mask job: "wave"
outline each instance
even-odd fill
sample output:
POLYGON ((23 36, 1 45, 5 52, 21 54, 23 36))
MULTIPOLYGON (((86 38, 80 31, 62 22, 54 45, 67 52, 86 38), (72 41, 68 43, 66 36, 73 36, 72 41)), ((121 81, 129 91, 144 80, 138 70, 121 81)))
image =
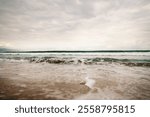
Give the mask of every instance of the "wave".
POLYGON ((147 60, 142 59, 144 60, 132 59, 123 59, 107 58, 69 58, 53 57, 41 57, 43 58, 36 57, 32 57, 30 58, 25 58, 27 59, 31 62, 38 63, 44 63, 42 62, 53 64, 78 64, 93 65, 100 65, 104 63, 116 63, 123 64, 129 66, 143 66, 150 67, 150 60, 145 59, 147 60))
POLYGON ((144 66, 149 67, 150 65, 150 53, 141 53, 143 54, 131 53, 133 54, 132 56, 127 53, 110 53, 107 55, 103 55, 108 53, 96 54, 90 54, 92 53, 82 54, 84 53, 77 54, 65 53, 67 54, 61 53, 52 54, 46 53, 41 53, 43 54, 37 53, 30 53, 32 54, 26 53, 28 54, 22 53, 24 54, 18 53, 10 53, 6 54, 6 53, 4 54, 0 54, 0 59, 7 60, 19 60, 17 61, 27 60, 33 63, 43 63, 43 62, 51 64, 77 64, 94 65, 99 65, 107 63, 114 63, 121 64, 129 66, 144 66))

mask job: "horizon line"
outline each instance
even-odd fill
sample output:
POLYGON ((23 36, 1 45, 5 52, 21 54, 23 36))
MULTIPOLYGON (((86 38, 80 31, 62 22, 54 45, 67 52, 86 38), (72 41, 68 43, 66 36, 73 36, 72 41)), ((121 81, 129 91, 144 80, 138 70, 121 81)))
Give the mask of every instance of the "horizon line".
POLYGON ((28 51, 22 50, 7 50, 5 51, 0 51, 0 53, 41 53, 39 52, 44 53, 62 53, 69 52, 67 53, 75 52, 73 53, 84 52, 150 52, 150 50, 45 50, 47 51, 43 50, 38 51, 40 50, 26 50, 28 51))

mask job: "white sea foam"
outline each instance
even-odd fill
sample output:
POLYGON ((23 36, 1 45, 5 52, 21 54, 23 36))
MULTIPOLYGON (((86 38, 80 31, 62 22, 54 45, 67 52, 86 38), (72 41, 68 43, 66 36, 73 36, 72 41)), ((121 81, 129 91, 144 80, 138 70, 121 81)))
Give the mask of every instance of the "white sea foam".
POLYGON ((86 84, 85 85, 92 89, 95 83, 95 80, 91 79, 88 77, 84 78, 86 79, 86 84))

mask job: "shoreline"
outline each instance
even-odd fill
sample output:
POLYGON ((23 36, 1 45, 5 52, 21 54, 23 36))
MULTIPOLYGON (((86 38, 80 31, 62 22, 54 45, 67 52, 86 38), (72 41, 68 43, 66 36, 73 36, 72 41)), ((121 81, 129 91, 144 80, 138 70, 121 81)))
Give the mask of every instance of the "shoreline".
POLYGON ((64 99, 62 100, 71 99, 76 99, 74 100, 83 99, 150 99, 150 77, 149 79, 150 73, 150 68, 141 66, 142 67, 134 67, 126 66, 118 64, 106 64, 94 65, 74 64, 56 64, 38 63, 26 61, 0 61, 0 99, 38 99, 51 100, 64 99))

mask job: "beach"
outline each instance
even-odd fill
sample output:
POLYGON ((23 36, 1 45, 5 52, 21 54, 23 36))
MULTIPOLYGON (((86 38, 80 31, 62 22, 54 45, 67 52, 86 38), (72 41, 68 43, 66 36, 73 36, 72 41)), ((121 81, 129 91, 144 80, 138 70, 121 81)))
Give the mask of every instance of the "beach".
POLYGON ((122 63, 113 61, 109 62, 104 59, 103 60, 95 59, 95 58, 91 60, 97 61, 95 63, 89 59, 79 59, 75 60, 74 58, 64 58, 60 57, 56 58, 51 57, 41 58, 37 57, 21 58, 10 59, 10 58, 5 59, 1 57, 0 62, 0 99, 15 99, 13 100, 19 99, 24 100, 24 99, 56 100, 64 100, 69 99, 73 100, 92 99, 96 100, 109 99, 132 99, 130 100, 137 99, 150 99, 150 71, 149 62, 145 63, 136 63, 123 61, 122 63))

